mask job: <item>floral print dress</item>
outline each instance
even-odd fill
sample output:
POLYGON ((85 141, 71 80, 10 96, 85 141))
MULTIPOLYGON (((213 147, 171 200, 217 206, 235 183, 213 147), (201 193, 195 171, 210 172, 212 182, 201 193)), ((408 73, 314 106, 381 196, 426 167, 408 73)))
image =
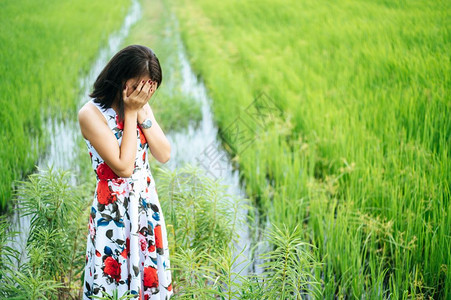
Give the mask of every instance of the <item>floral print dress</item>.
MULTIPOLYGON (((163 299, 168 299, 173 295, 168 247, 166 228, 153 177, 150 170, 147 158, 148 152, 148 145, 141 129, 137 126, 138 135, 137 140, 137 152, 134 171, 130 178, 121 178, 117 176, 98 154, 89 141, 85 139, 92 161, 92 165, 97 177, 97 184, 89 219, 87 240, 86 261, 84 276, 83 299, 93 299, 93 296, 103 296, 107 294, 111 297, 116 289, 119 297, 130 294, 135 298, 144 300, 163 299)), ((100 110, 120 145, 123 131, 123 122, 118 123, 118 117, 112 108, 103 109, 92 100, 90 101, 100 110)))

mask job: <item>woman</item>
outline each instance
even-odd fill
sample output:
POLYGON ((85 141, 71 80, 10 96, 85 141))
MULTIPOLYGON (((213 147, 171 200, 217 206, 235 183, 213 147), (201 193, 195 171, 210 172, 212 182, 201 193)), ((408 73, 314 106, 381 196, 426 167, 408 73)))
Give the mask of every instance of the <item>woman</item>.
POLYGON ((162 82, 162 74, 159 61, 151 49, 136 44, 123 49, 112 58, 100 74, 94 84, 94 91, 89 95, 92 99, 79 110, 79 122, 81 131, 87 145, 97 179, 97 184, 90 215, 84 278, 84 299, 90 299, 94 296, 112 295, 116 289, 119 297, 130 294, 140 299, 169 299, 172 295, 172 285, 166 229, 153 177, 148 164, 148 148, 155 158, 163 164, 170 159, 170 144, 157 122, 148 102, 162 82))

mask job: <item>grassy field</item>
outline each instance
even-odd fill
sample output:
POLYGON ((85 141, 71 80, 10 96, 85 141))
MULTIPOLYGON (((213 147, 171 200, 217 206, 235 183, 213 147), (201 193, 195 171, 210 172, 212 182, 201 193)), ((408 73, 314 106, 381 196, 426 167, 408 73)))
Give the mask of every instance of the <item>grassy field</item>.
POLYGON ((323 293, 327 299, 336 296, 404 299, 419 297, 448 298, 451 294, 450 238, 451 218, 450 191, 451 168, 450 149, 451 126, 450 75, 450 4, 446 1, 279 1, 237 1, 177 0, 171 5, 179 17, 181 32, 195 70, 202 76, 214 102, 215 117, 226 143, 236 157, 247 185, 248 193, 273 224, 303 225, 302 238, 316 246, 312 252, 323 264, 315 270, 315 276, 322 281, 323 293), (264 122, 255 117, 259 114, 254 101, 262 91, 281 110, 264 117, 264 122), (240 139, 229 129, 233 124, 240 132, 240 139))
MULTIPOLYGON (((178 175, 166 171, 161 174, 161 199, 168 217, 175 280, 175 289, 182 298, 191 296, 254 299, 258 297, 292 299, 307 291, 318 298, 449 298, 451 294, 450 237, 451 220, 450 189, 451 176, 450 143, 451 132, 450 69, 450 4, 445 1, 319 1, 303 0, 223 1, 191 0, 159 1, 143 0, 143 20, 134 26, 125 44, 143 43, 153 48, 161 61, 165 78, 152 104, 164 130, 184 128, 190 119, 199 120, 199 107, 192 105, 181 88, 180 73, 168 71, 177 65, 167 21, 169 7, 179 18, 181 32, 194 68, 203 78, 214 103, 213 111, 226 145, 239 164, 250 196, 265 218, 278 227, 267 236, 275 247, 268 255, 266 272, 255 278, 243 279, 240 287, 232 278, 239 276, 231 271, 233 257, 228 245, 234 229, 220 199, 228 200, 204 179, 206 190, 192 192, 190 182, 174 196, 172 183, 178 175), (288 261, 292 262, 284 276, 278 267, 288 261)), ((80 91, 78 80, 87 70, 110 33, 119 27, 130 5, 130 1, 32 1, 3 2, 0 21, 3 29, 0 34, 0 100, 2 105, 0 135, 0 204, 5 205, 10 198, 12 181, 30 172, 46 144, 44 117, 74 117, 80 91)), ((79 274, 72 276, 72 269, 82 269, 84 244, 73 245, 72 258, 58 244, 49 234, 48 262, 32 255, 30 261, 41 273, 44 283, 34 280, 36 274, 29 273, 22 282, 11 278, 11 287, 26 287, 15 292, 23 294, 41 290, 52 297, 66 293, 77 294, 79 274)), ((61 233, 73 238, 84 233, 86 216, 75 222, 68 218, 90 203, 90 188, 80 189, 86 202, 69 201, 70 212, 52 220, 43 215, 42 232, 63 224, 61 233)), ((38 212, 62 200, 57 192, 50 204, 42 205, 46 200, 33 191, 46 189, 46 179, 25 184, 32 187, 24 199, 38 212)), ((81 151, 83 180, 93 179, 88 154, 81 151)), ((47 244, 32 239, 28 247, 39 254, 47 244)), ((60 187, 57 175, 51 174, 48 180, 60 187)), ((1 223, 2 245, 7 224, 1 223)), ((68 198, 77 194, 67 187, 68 198)))
POLYGON ((71 1, 19 1, 4 1, 0 15, 0 25, 2 29, 0 35, 0 104, 2 108, 0 112, 0 145, 0 209, 4 209, 11 197, 13 181, 21 178, 32 171, 39 156, 43 154, 46 143, 44 124, 45 118, 52 116, 64 119, 70 115, 73 115, 79 99, 79 78, 88 71, 101 46, 105 45, 108 35, 120 26, 131 2, 124 0, 112 2, 102 0, 93 2, 85 0, 71 1))

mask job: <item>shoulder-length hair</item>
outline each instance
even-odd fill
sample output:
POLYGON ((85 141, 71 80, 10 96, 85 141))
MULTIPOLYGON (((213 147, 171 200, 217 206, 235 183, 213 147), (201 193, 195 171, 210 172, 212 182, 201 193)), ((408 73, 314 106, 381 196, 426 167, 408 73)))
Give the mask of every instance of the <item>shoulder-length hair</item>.
POLYGON ((110 108, 114 101, 118 100, 119 115, 123 120, 124 114, 124 109, 122 93, 125 86, 126 81, 132 78, 143 77, 148 75, 151 80, 157 82, 157 89, 162 81, 162 72, 158 58, 150 48, 140 45, 130 45, 115 54, 101 72, 94 83, 92 92, 89 96, 104 109, 110 108))

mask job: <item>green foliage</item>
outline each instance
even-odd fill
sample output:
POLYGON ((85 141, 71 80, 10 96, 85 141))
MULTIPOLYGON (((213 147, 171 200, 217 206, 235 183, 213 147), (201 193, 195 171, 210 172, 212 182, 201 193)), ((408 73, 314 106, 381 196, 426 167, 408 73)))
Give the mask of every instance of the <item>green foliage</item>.
POLYGON ((263 275, 266 280, 263 296, 264 299, 300 299, 307 294, 315 293, 318 299, 320 294, 319 284, 313 276, 314 270, 318 265, 315 261, 310 249, 311 245, 302 241, 300 237, 301 235, 297 226, 292 231, 285 227, 282 230, 275 226, 266 233, 266 239, 274 245, 274 250, 265 253, 261 256, 266 262, 262 265, 264 269, 263 275))
POLYGON ((129 1, 125 0, 111 2, 104 0, 97 1, 81 0, 73 1, 39 0, 35 1, 20 0, 16 1, 3 1, 0 13, 0 27, 4 29, 0 34, 0 106, 0 119, 3 123, 0 127, 0 204, 0 210, 5 209, 12 194, 14 180, 21 179, 32 171, 38 158, 42 155, 48 140, 44 126, 47 117, 52 116, 63 119, 69 115, 73 115, 79 101, 80 88, 79 77, 87 72, 101 46, 105 44, 110 32, 118 29, 128 9, 129 1))
MULTIPOLYGON (((267 233, 267 239, 273 241, 274 250, 262 256, 265 273, 258 275, 243 275, 246 262, 239 262, 243 253, 236 253, 234 244, 237 240, 238 227, 248 226, 237 221, 238 210, 247 207, 243 199, 236 199, 225 192, 226 186, 206 176, 203 169, 189 165, 174 171, 158 168, 158 191, 165 215, 171 251, 171 262, 176 296, 182 299, 189 298, 253 299, 262 295, 268 298, 276 297, 299 299, 301 294, 318 295, 316 279, 311 274, 318 264, 310 253, 305 250, 312 245, 301 242, 299 230, 275 227, 267 233)), ((0 296, 15 299, 75 299, 80 291, 79 276, 84 269, 85 231, 88 210, 82 211, 89 205, 86 201, 91 190, 80 184, 74 185, 74 179, 69 172, 49 169, 29 176, 28 181, 20 182, 18 192, 19 206, 22 216, 30 216, 31 223, 27 246, 28 260, 22 264, 18 263, 18 252, 6 244, 16 233, 8 231, 6 219, 0 222, 0 296)), ((118 294, 106 295, 98 299, 118 299, 118 294)), ((134 295, 128 295, 119 299, 128 299, 134 295)))
POLYGON ((173 239, 176 248, 188 249, 196 247, 209 254, 213 251, 224 251, 235 238, 237 211, 241 202, 233 196, 226 193, 226 186, 221 184, 220 181, 209 178, 203 169, 191 165, 187 165, 182 168, 171 171, 165 168, 157 168, 158 180, 158 194, 164 210, 166 223, 171 224, 173 239))
POLYGON ((240 261, 244 248, 240 253, 236 253, 235 245, 238 229, 248 225, 247 223, 241 224, 237 219, 238 209, 248 207, 243 199, 236 199, 225 193, 225 186, 218 180, 212 180, 205 174, 205 170, 189 165, 172 171, 159 167, 157 174, 159 198, 165 212, 165 221, 170 232, 169 237, 171 253, 171 267, 174 271, 173 275, 176 294, 180 299, 190 298, 207 299, 254 299, 262 297, 266 299, 299 299, 306 294, 320 296, 319 284, 312 274, 319 265, 310 252, 312 245, 301 241, 302 235, 297 227, 292 230, 286 227, 280 229, 276 227, 268 230, 266 239, 272 242, 274 249, 262 256, 264 273, 244 275, 243 271, 247 265, 246 260, 240 261))
POLYGON ((101 291, 102 295, 103 296, 97 296, 93 295, 92 298, 95 299, 114 300, 121 300, 132 299, 136 299, 136 295, 131 294, 129 293, 125 293, 123 296, 119 297, 118 290, 117 289, 113 290, 113 295, 110 295, 104 291, 101 291))
POLYGON ((44 280, 41 278, 41 274, 39 270, 33 273, 30 269, 21 272, 15 271, 8 275, 2 283, 2 287, 0 289, 0 295, 4 296, 8 299, 14 299, 18 300, 27 299, 36 300, 51 299, 51 295, 56 294, 63 285, 53 280, 44 280))
POLYGON ((236 124, 241 135, 238 140, 232 135, 223 134, 226 143, 237 150, 233 153, 246 182, 247 192, 275 226, 304 224, 302 240, 311 240, 323 263, 315 275, 323 284, 324 297, 414 298, 418 297, 449 298, 451 288, 449 240, 447 229, 451 227, 450 185, 451 179, 450 139, 451 129, 449 42, 449 3, 445 1, 366 1, 354 0, 337 2, 302 0, 233 1, 178 0, 169 4, 179 18, 181 33, 195 70, 201 74, 214 101, 213 110, 217 123, 223 131, 231 124, 236 124), (262 91, 283 111, 278 121, 261 124, 245 110, 262 91), (251 140, 250 146, 246 149, 243 140, 251 140))
MULTIPOLYGON (((165 212, 165 221, 170 229, 169 239, 171 252, 171 265, 174 270, 175 281, 173 285, 177 288, 176 294, 182 298, 197 297, 201 298, 210 297, 221 292, 219 277, 224 267, 220 264, 225 257, 230 257, 231 246, 236 239, 237 224, 235 222, 240 201, 225 193, 225 186, 218 181, 207 177, 204 170, 187 164, 183 168, 172 171, 164 168, 157 168, 158 192, 160 201, 165 212)), ((226 267, 231 275, 231 261, 226 267)))
POLYGON ((42 278, 50 278, 62 280, 67 276, 71 276, 76 265, 82 261, 80 256, 75 257, 74 251, 76 251, 77 241, 74 237, 80 237, 80 233, 85 227, 80 216, 84 216, 81 211, 86 205, 82 196, 86 196, 83 186, 73 186, 70 182, 69 172, 65 171, 56 171, 49 169, 29 176, 28 181, 22 182, 19 191, 20 204, 24 216, 31 216, 30 233, 27 242, 27 248, 30 258, 30 265, 33 270, 40 270, 42 278))
MULTIPOLYGON (((26 261, 22 263, 18 261, 17 255, 6 247, 5 243, 13 238, 12 233, 1 239, 1 262, 13 262, 17 267, 12 268, 5 264, 1 265, 1 294, 16 299, 60 299, 64 295, 65 299, 76 297, 78 288, 74 283, 84 268, 85 234, 87 215, 82 211, 86 206, 87 189, 82 185, 74 186, 74 179, 69 172, 50 169, 46 169, 29 176, 27 181, 20 182, 17 196, 19 209, 22 217, 30 216, 30 225, 26 248, 28 256, 26 261)), ((2 237, 6 227, 1 225, 2 237)))
POLYGON ((12 240, 16 236, 20 233, 9 230, 10 225, 6 216, 0 214, 0 281, 4 276, 4 272, 9 272, 14 270, 14 264, 17 260, 20 254, 19 251, 7 243, 12 240))

